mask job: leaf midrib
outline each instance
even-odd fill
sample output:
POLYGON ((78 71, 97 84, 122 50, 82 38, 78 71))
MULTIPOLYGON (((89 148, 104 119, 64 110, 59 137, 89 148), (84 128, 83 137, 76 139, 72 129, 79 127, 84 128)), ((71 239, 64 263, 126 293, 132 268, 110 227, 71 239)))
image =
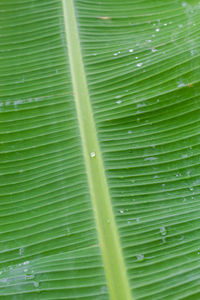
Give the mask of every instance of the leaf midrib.
POLYGON ((68 50, 74 96, 81 137, 87 175, 88 175, 88 182, 90 190, 91 198, 97 229, 106 276, 110 294, 110 299, 117 300, 131 300, 132 298, 130 289, 125 265, 121 249, 117 228, 115 222, 106 178, 101 154, 98 141, 93 115, 82 58, 77 25, 73 0, 62 0, 64 15, 64 20, 68 50), (95 153, 95 157, 91 157, 91 153, 95 153))

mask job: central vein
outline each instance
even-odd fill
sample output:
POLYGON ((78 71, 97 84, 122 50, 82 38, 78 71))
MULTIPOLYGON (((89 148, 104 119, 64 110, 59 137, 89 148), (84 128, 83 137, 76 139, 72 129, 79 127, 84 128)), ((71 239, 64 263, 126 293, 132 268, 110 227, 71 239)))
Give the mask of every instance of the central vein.
POLYGON ((65 27, 67 39, 68 50, 74 95, 79 123, 85 161, 86 169, 88 176, 89 185, 91 197, 97 228, 102 255, 104 263, 105 272, 107 279, 110 295, 110 299, 115 300, 130 300, 132 299, 127 276, 119 239, 111 204, 111 201, 105 176, 103 163, 97 137, 96 129, 93 116, 84 69, 81 52, 73 0, 62 0, 63 4, 65 27))

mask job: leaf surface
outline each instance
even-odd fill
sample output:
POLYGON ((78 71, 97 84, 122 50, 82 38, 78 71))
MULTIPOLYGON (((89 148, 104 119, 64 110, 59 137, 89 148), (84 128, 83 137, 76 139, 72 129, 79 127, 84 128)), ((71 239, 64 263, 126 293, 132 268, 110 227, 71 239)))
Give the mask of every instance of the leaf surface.
POLYGON ((76 299, 121 300, 200 299, 199 278, 199 231, 199 193, 200 189, 199 152, 200 89, 199 80, 199 39, 200 7, 198 1, 116 0, 95 1, 89 0, 9 0, 0 2, 0 56, 1 64, 0 87, 0 237, 0 299, 76 299))

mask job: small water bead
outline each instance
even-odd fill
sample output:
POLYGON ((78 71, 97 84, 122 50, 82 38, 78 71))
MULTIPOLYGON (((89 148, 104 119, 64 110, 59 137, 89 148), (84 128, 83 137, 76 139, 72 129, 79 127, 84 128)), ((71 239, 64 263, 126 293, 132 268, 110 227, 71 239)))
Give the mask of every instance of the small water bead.
POLYGON ((20 248, 19 249, 19 255, 22 256, 24 255, 24 248, 22 247, 20 248))
POLYGON ((32 278, 33 280, 35 276, 33 275, 26 275, 26 279, 31 280, 32 278))
POLYGON ((140 222, 140 218, 138 218, 140 217, 136 218, 136 222, 139 223, 140 222))
POLYGON ((167 26, 167 23, 162 24, 165 26, 167 26))
POLYGON ((146 106, 146 104, 144 103, 138 103, 136 107, 138 108, 146 106))
POLYGON ((167 234, 167 230, 166 230, 165 226, 161 226, 163 227, 160 227, 160 231, 161 235, 166 235, 167 234))
POLYGON ((129 51, 131 54, 134 50, 135 49, 129 49, 129 51))
POLYGON ((128 134, 132 134, 132 130, 128 130, 128 134))
POLYGON ((34 281, 36 282, 32 283, 34 284, 34 287, 39 287, 39 282, 34 281))
POLYGON ((135 66, 140 67, 144 64, 140 63, 139 63, 135 66))
POLYGON ((135 59, 138 59, 140 57, 135 57, 135 59))
POLYGON ((179 24, 178 27, 181 28, 184 26, 181 24, 179 24))
POLYGON ((187 85, 185 83, 182 83, 178 84, 179 89, 181 87, 185 87, 187 85))
POLYGON ((161 30, 158 28, 157 27, 155 31, 158 32, 161 30))
POLYGON ((91 152, 90 155, 91 158, 93 158, 97 155, 96 154, 95 152, 91 152))
POLYGON ((143 254, 139 254, 138 256, 137 254, 137 261, 143 261, 144 259, 144 255, 143 254))
POLYGON ((123 214, 124 212, 125 211, 121 209, 120 212, 120 214, 123 214))
POLYGON ((187 176, 190 176, 192 174, 190 173, 192 172, 188 171, 186 172, 187 176))
POLYGON ((182 157, 183 158, 188 158, 188 155, 187 154, 183 154, 182 157))
POLYGON ((121 104, 123 102, 121 100, 117 100, 116 103, 117 104, 121 104))
POLYGON ((187 5, 187 3, 186 2, 182 2, 182 7, 186 7, 187 5))
POLYGON ((152 161, 157 160, 157 157, 148 157, 143 159, 145 160, 143 161, 152 161))
POLYGON ((158 49, 153 48, 151 50, 153 53, 158 51, 156 50, 158 49))

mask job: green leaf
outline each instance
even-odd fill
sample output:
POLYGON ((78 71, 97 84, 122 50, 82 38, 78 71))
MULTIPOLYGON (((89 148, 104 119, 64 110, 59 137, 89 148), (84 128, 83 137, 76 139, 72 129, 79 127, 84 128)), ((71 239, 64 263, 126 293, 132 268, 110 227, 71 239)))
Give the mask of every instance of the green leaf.
POLYGON ((200 19, 200 5, 198 1, 118 0, 0 0, 0 56, 1 64, 0 87, 0 299, 42 299, 155 300, 200 299, 200 281, 200 227, 199 223, 200 209, 200 171, 199 167, 200 139, 200 100, 199 65, 200 43, 199 31, 200 19))

